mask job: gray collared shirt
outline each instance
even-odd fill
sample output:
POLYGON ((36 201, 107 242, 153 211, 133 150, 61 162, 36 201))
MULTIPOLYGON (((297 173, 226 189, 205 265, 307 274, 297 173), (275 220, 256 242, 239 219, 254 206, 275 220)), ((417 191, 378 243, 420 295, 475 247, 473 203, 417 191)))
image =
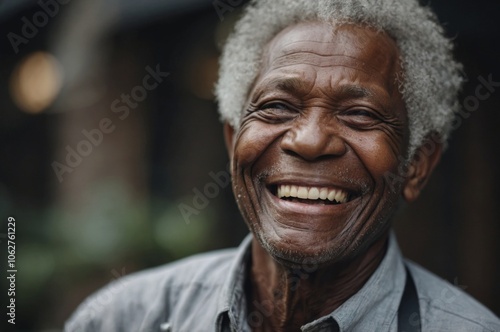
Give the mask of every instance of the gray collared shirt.
MULTIPOLYGON (((65 331, 71 332, 90 331, 125 331, 142 332, 165 331, 250 331, 268 315, 273 315, 269 308, 255 303, 256 311, 248 312, 244 289, 246 270, 249 261, 251 236, 247 236, 238 249, 228 249, 194 256, 163 266, 130 275, 113 282, 83 302, 66 324, 65 331)), ((301 330, 309 332, 324 331, 397 331, 397 311, 404 287, 406 278, 404 266, 407 265, 414 279, 418 293, 423 332, 460 331, 472 332, 487 331, 500 332, 500 320, 491 312, 464 292, 412 262, 404 261, 394 235, 391 234, 386 255, 377 269, 362 288, 338 308, 328 315, 302 326, 301 330)), ((306 265, 296 275, 298 283, 314 268, 306 265)))

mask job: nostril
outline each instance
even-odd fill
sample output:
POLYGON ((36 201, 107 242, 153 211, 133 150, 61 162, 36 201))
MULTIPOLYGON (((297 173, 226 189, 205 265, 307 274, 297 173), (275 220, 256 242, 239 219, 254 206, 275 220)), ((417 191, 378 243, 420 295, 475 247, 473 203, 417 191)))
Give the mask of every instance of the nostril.
POLYGON ((303 159, 302 158, 298 153, 297 153, 292 150, 286 149, 284 149, 284 152, 288 155, 294 157, 303 159))

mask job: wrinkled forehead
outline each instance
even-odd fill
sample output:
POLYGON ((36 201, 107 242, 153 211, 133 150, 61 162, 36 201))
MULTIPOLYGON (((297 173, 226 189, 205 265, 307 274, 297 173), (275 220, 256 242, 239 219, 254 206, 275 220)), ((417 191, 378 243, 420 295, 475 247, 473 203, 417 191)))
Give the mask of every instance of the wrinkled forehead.
POLYGON ((287 27, 275 36, 266 46, 263 59, 263 70, 280 67, 284 65, 299 64, 309 64, 323 67, 341 65, 359 69, 371 74, 395 74, 399 68, 399 52, 396 42, 384 32, 369 27, 351 24, 341 24, 318 22, 305 22, 287 27))

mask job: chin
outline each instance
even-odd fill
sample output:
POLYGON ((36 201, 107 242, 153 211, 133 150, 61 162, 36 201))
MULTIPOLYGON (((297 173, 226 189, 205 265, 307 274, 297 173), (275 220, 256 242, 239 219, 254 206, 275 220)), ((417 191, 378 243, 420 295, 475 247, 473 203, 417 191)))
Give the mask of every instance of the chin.
POLYGON ((298 230, 291 230, 285 234, 280 234, 281 236, 267 234, 265 231, 254 229, 252 232, 259 243, 266 252, 276 261, 285 266, 292 267, 299 265, 304 265, 327 266, 348 260, 353 256, 359 246, 355 242, 342 241, 319 239, 315 234, 302 232, 298 230))
POLYGON ((282 265, 292 268, 305 265, 311 266, 324 267, 340 264, 347 263, 355 259, 370 248, 373 244, 382 238, 387 234, 390 228, 390 217, 392 213, 383 218, 379 215, 380 222, 371 224, 371 226, 358 232, 352 231, 344 231, 334 235, 327 232, 320 232, 304 229, 284 227, 283 228, 269 227, 277 222, 275 221, 269 221, 257 224, 249 225, 252 233, 262 248, 276 261, 282 265))

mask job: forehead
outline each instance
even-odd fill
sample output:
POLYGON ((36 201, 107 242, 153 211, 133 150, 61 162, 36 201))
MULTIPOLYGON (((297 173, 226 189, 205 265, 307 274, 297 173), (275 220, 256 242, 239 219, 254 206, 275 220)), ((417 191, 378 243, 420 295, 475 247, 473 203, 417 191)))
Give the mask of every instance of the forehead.
POLYGON ((339 25, 334 23, 306 22, 288 27, 275 36, 267 46, 264 54, 261 75, 268 71, 295 65, 309 65, 317 67, 347 67, 372 75, 389 79, 392 86, 399 64, 399 50, 394 40, 386 34, 368 27, 350 24, 339 25))

